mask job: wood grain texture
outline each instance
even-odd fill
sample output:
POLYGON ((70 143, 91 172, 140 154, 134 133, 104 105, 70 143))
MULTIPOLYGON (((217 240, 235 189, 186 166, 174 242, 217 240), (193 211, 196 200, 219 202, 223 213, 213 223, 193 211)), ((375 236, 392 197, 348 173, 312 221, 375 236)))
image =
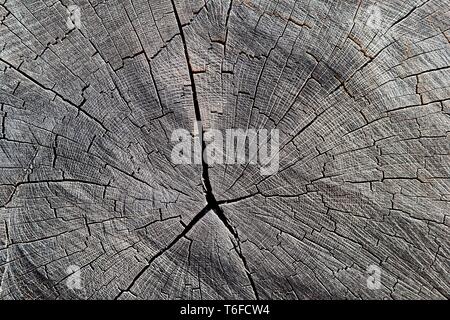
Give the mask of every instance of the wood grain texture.
POLYGON ((0 0, 0 299, 448 299, 450 295, 450 28, 449 0, 335 0, 77 0, 0 0), (174 165, 171 161, 171 133, 180 127, 194 132, 194 121, 201 121, 204 128, 280 129, 280 170, 272 176, 262 176, 257 167, 244 165, 174 165), (373 291, 366 286, 369 265, 382 268, 381 288, 373 291), (69 266, 80 266, 82 290, 68 289, 69 266), (67 7, 77 4, 81 11, 81 27, 67 27, 67 7), (380 8, 380 24, 373 27, 371 9, 380 8))

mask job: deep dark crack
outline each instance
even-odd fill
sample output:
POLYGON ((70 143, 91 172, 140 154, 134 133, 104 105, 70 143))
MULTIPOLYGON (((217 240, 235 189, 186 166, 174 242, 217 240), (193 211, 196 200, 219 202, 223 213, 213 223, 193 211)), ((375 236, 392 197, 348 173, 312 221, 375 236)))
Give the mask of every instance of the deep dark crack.
MULTIPOLYGON (((204 139, 204 132, 202 124, 201 112, 199 104, 193 69, 191 63, 185 35, 177 9, 173 0, 171 0, 174 12, 182 40, 190 78, 192 91, 195 114, 198 128, 198 132, 200 139, 202 154, 201 158, 202 162, 202 177, 203 189, 207 203, 207 208, 209 207, 213 211, 233 237, 236 242, 236 251, 243 264, 246 273, 256 299, 260 299, 257 292, 255 283, 253 279, 245 257, 240 246, 240 240, 237 231, 232 227, 215 197, 213 192, 209 174, 209 169, 205 151, 206 147, 204 139)), ((201 217, 194 222, 197 223, 201 217)), ((232 3, 230 5, 229 11, 231 9, 232 3)))

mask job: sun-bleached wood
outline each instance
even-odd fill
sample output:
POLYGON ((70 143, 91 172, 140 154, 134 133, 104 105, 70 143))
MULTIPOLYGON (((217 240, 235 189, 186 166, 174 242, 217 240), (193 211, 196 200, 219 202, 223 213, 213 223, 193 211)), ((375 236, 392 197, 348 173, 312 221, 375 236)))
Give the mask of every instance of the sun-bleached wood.
POLYGON ((0 299, 442 299, 450 297, 449 231, 450 221, 450 2, 446 0, 343 0, 335 1, 313 0, 63 0, 0 0, 0 299), (207 129, 280 129, 280 169, 274 176, 262 176, 257 165, 174 165, 171 160, 171 133, 180 127, 193 132, 197 120, 207 129), (377 265, 381 271, 381 289, 367 288, 368 267, 377 265), (67 287, 71 266, 79 266, 82 290, 67 287), (69 5, 79 6, 80 27, 67 23, 69 5))

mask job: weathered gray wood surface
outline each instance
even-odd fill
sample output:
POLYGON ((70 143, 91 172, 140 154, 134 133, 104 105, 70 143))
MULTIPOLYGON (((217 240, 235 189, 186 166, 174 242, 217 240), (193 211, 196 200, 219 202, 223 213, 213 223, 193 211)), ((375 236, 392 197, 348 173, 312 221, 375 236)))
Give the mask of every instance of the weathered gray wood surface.
POLYGON ((89 0, 0 0, 0 250, 1 298, 200 299, 233 298, 318 299, 429 298, 450 298, 449 232, 450 218, 450 46, 450 2, 446 0, 339 1, 311 0, 89 0), (253 166, 230 166, 172 165, 170 133, 180 127, 192 131, 197 118, 205 128, 277 128, 281 130, 280 172, 265 177, 253 166), (81 27, 67 27, 67 6, 74 4, 81 8, 81 27), (381 267, 381 289, 367 288, 368 266, 381 267), (82 290, 68 288, 68 267, 80 266, 82 290), (373 24, 373 5, 381 11, 380 25, 373 24))

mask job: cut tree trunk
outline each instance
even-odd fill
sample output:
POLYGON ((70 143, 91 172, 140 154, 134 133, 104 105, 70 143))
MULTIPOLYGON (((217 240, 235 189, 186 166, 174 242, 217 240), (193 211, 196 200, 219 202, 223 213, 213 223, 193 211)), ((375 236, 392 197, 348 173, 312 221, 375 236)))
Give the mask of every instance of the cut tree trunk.
POLYGON ((0 0, 0 299, 412 299, 421 298, 444 299, 450 297, 449 231, 450 221, 450 0, 335 0, 109 0, 0 0), (279 171, 264 176, 257 165, 207 164, 204 156, 200 164, 174 164, 171 157, 174 144, 171 133, 180 128, 202 137, 207 129, 279 129, 279 171), (204 130, 193 130, 199 121, 204 130))

